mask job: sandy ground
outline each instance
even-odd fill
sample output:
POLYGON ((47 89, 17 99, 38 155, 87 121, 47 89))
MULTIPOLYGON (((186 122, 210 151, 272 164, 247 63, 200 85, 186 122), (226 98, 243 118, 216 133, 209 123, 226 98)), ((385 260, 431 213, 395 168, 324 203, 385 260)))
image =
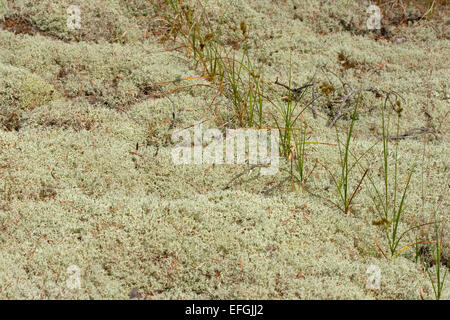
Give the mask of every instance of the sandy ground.
MULTIPOLYGON (((377 219, 365 184, 347 216, 322 198, 335 199, 328 171, 318 165, 307 184, 320 198, 286 182, 269 193, 265 192, 288 177, 289 163, 281 159, 280 170, 275 176, 261 176, 256 168, 233 180, 249 166, 241 165, 173 165, 171 156, 172 144, 166 138, 171 132, 204 120, 205 129, 220 125, 212 118, 226 108, 224 99, 211 100, 215 94, 204 78, 172 83, 171 81, 202 75, 176 40, 161 41, 164 31, 157 1, 74 1, 0 1, 0 299, 128 299, 132 290, 147 299, 433 299, 431 282, 417 261, 414 248, 405 249, 396 260, 386 259, 381 252, 389 252, 383 229, 371 223, 377 219), (78 4, 81 12, 81 30, 67 30, 67 7, 78 4), (376 290, 367 289, 368 269, 372 264, 380 269, 381 287, 376 290), (162 91, 142 89, 147 85, 167 81, 162 91), (170 129, 173 107, 170 98, 177 107, 176 127, 170 129)), ((400 140, 400 191, 404 187, 406 174, 415 160, 417 165, 408 196, 406 212, 400 224, 401 232, 431 218, 435 208, 443 220, 449 213, 449 34, 448 11, 441 7, 434 20, 417 19, 419 11, 410 8, 406 17, 386 6, 382 7, 385 18, 382 32, 367 32, 365 25, 367 4, 363 1, 269 1, 209 1, 204 5, 213 23, 223 25, 226 48, 238 56, 243 50, 234 40, 242 20, 248 27, 250 56, 263 67, 262 76, 271 83, 273 100, 287 93, 273 81, 288 82, 291 56, 293 86, 303 85, 321 64, 356 88, 374 87, 399 92, 405 98, 400 133, 424 127, 420 135, 400 140)), ((310 140, 323 143, 307 145, 307 172, 319 161, 333 171, 339 167, 335 129, 327 128, 328 107, 318 104, 316 119, 308 109, 305 113, 310 140)), ((362 153, 378 140, 382 100, 368 94, 355 125, 353 151, 362 153)), ((430 226, 414 230, 401 240, 400 248, 428 237, 430 226)), ((379 143, 365 161, 375 172, 381 167, 379 143)), ((444 228, 443 257, 450 256, 449 223, 444 228)), ((348 119, 340 119, 336 124, 340 131, 348 127, 348 119)), ((448 281, 441 298, 450 299, 448 281)), ((338 86, 338 78, 329 80, 338 86)), ((270 103, 264 107, 270 115, 270 103)))

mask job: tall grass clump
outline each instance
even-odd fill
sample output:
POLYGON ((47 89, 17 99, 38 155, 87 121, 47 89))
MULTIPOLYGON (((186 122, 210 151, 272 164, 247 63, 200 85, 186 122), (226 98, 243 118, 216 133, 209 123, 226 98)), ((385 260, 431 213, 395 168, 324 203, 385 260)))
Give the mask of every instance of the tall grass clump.
MULTIPOLYGON (((244 20, 240 24, 241 35, 238 41, 243 45, 242 56, 237 58, 234 51, 232 58, 225 50, 221 40, 221 26, 213 27, 210 21, 201 1, 197 1, 195 6, 185 4, 183 0, 165 0, 166 7, 162 11, 165 20, 170 27, 169 34, 175 38, 181 34, 188 55, 193 57, 194 65, 196 69, 200 66, 204 77, 210 81, 212 87, 221 95, 227 98, 231 105, 232 117, 228 122, 233 121, 240 127, 262 127, 265 84, 262 75, 262 67, 255 64, 251 59, 247 43, 249 30, 244 20)), ((165 39, 171 38, 165 35, 165 39)))
POLYGON ((277 104, 273 104, 277 112, 277 115, 272 115, 280 136, 280 154, 285 158, 291 161, 291 167, 290 174, 292 183, 294 179, 302 184, 306 181, 305 169, 307 134, 307 124, 304 119, 303 113, 314 101, 309 102, 305 106, 299 105, 303 100, 306 90, 300 92, 293 93, 292 84, 292 53, 291 51, 289 73, 289 78, 287 87, 288 91, 288 96, 277 104))
POLYGON ((262 68, 256 69, 250 58, 247 43, 244 43, 242 59, 238 60, 234 57, 231 59, 227 59, 223 66, 224 75, 219 84, 221 88, 225 88, 224 94, 232 104, 234 116, 240 126, 255 127, 261 128, 263 119, 264 87, 264 82, 261 76, 262 68))
MULTIPOLYGON (((399 140, 395 141, 393 159, 390 158, 391 138, 389 134, 390 120, 390 114, 386 107, 389 102, 396 115, 396 137, 399 137, 400 123, 403 108, 399 99, 393 104, 390 98, 393 93, 387 93, 384 104, 382 108, 381 122, 382 130, 382 161, 383 179, 382 188, 378 187, 372 175, 368 174, 368 180, 371 186, 370 196, 374 205, 376 212, 380 219, 376 224, 383 226, 384 231, 389 247, 391 258, 398 256, 407 246, 400 250, 399 249, 400 242, 405 235, 410 231, 421 226, 417 226, 400 233, 399 227, 405 212, 406 201, 410 186, 411 179, 415 169, 415 161, 408 173, 406 179, 406 184, 401 193, 399 190, 399 165, 398 152, 399 140)), ((399 97, 395 94, 398 99, 399 97)))
POLYGON ((292 96, 291 86, 292 80, 292 55, 290 58, 289 79, 288 86, 288 95, 286 103, 280 103, 280 106, 275 106, 277 111, 278 111, 279 115, 273 115, 273 118, 278 129, 280 138, 280 151, 281 155, 287 159, 291 158, 292 152, 292 145, 293 133, 295 126, 296 121, 300 115, 300 113, 296 114, 297 104, 294 100, 292 96))
POLYGON ((426 241, 418 241, 417 236, 415 245, 416 257, 416 263, 420 260, 421 263, 432 285, 434 295, 436 300, 440 300, 442 295, 443 290, 449 266, 448 257, 444 257, 442 253, 443 247, 445 220, 439 221, 438 217, 437 202, 433 210, 433 221, 430 223, 425 223, 425 214, 426 184, 424 180, 424 173, 426 166, 425 160, 426 156, 426 138, 424 138, 423 143, 421 179, 422 189, 422 215, 423 225, 433 224, 432 235, 428 234, 426 241), (427 243, 427 246, 419 245, 417 244, 427 243))
POLYGON ((337 202, 330 201, 341 211, 346 214, 349 214, 352 202, 359 191, 362 183, 367 173, 367 170, 365 170, 355 188, 351 188, 350 184, 354 169, 356 168, 359 163, 361 157, 357 158, 353 156, 351 149, 351 144, 355 123, 357 116, 359 103, 360 105, 362 98, 361 90, 359 91, 358 96, 355 100, 349 126, 346 132, 345 140, 342 140, 336 126, 336 137, 339 155, 339 161, 340 169, 337 174, 331 172, 324 164, 324 167, 328 172, 336 189, 338 200, 337 202), (355 158, 353 162, 351 161, 351 157, 355 158))
POLYGON ((422 262, 424 265, 425 270, 431 282, 436 300, 440 300, 441 298, 449 266, 448 262, 443 264, 442 253, 443 243, 443 231, 445 224, 443 221, 441 229, 437 217, 437 212, 438 211, 434 210, 434 239, 433 244, 431 249, 432 255, 432 260, 434 263, 434 270, 432 270, 427 262, 422 259, 422 262))

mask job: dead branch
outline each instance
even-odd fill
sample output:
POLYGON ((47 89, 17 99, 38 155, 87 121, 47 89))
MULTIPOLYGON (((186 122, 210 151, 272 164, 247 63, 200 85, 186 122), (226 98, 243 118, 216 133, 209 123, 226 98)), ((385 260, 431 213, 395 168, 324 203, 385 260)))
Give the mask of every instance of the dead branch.
POLYGON ((230 182, 221 190, 226 190, 230 188, 232 183, 243 175, 258 167, 263 167, 266 165, 260 164, 256 164, 247 168, 242 172, 238 174, 230 180, 230 182))
POLYGON ((360 91, 358 90, 351 89, 350 93, 347 94, 341 101, 340 107, 339 107, 338 111, 333 119, 328 125, 329 128, 332 128, 336 122, 337 121, 344 115, 344 107, 347 103, 348 100, 350 100, 351 96, 356 93, 360 91))

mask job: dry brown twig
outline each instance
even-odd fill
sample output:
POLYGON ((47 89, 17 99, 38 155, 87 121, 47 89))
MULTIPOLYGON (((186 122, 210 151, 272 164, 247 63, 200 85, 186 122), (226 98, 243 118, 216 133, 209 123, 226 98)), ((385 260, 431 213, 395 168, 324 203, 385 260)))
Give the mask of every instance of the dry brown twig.
POLYGON ((226 190, 230 188, 232 183, 239 178, 248 172, 249 172, 254 169, 258 167, 264 167, 267 165, 259 164, 255 164, 245 169, 245 170, 238 174, 230 180, 230 182, 222 189, 225 190, 226 190))

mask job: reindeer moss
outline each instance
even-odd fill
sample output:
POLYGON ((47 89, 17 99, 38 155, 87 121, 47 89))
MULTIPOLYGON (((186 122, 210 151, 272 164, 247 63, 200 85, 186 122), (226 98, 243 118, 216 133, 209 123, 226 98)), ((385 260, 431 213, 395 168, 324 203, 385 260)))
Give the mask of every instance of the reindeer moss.
MULTIPOLYGON (((281 158, 279 172, 273 176, 261 176, 257 167, 240 175, 248 167, 240 165, 173 165, 170 134, 204 120, 204 128, 217 128, 216 115, 226 115, 226 101, 203 79, 181 80, 202 74, 174 41, 160 42, 168 28, 159 18, 158 1, 0 1, 0 23, 9 17, 20 17, 27 34, 1 27, 0 31, 0 299, 128 299, 133 287, 146 299, 407 299, 434 298, 430 280, 415 260, 415 250, 409 247, 396 259, 388 262, 381 252, 389 253, 383 229, 372 224, 376 218, 366 184, 357 195, 350 215, 345 215, 324 199, 337 200, 329 173, 340 170, 335 130, 327 128, 327 111, 323 105, 315 106, 319 117, 315 119, 308 108, 305 113, 311 144, 307 145, 308 186, 314 195, 286 180, 291 164, 281 158), (67 7, 71 4, 80 5, 82 30, 66 30, 67 7), (367 269, 373 264, 381 269, 381 290, 366 289, 367 269), (80 269, 81 289, 67 287, 70 265, 80 269), (12 113, 17 113, 20 126, 16 131, 5 125, 12 113), (171 129, 174 102, 177 120, 171 129), (167 96, 154 85, 160 83, 167 96)), ((424 154, 422 138, 399 141, 399 189, 403 191, 406 175, 414 162, 418 165, 412 179, 404 218, 399 225, 400 233, 429 218, 436 207, 442 219, 449 204, 447 190, 449 135, 448 120, 448 43, 430 23, 407 28, 385 39, 364 30, 366 18, 364 1, 211 1, 205 2, 205 9, 230 56, 242 57, 243 48, 236 45, 242 20, 247 25, 249 56, 262 66, 261 76, 273 86, 268 95, 279 104, 286 91, 272 82, 288 83, 289 63, 292 55, 292 84, 296 87, 305 83, 323 64, 355 88, 371 86, 399 91, 405 99, 400 132, 419 127, 433 128, 436 135, 429 135, 424 154), (426 202, 422 202, 422 175, 426 202), (408 39, 396 42, 396 36, 408 39), (440 196, 440 208, 435 201, 440 196)), ((355 128, 352 151, 360 155, 377 142, 374 132, 380 134, 381 100, 367 93, 355 128)), ((381 147, 378 143, 361 163, 372 169, 378 186, 383 186, 379 176, 381 147)), ((402 248, 432 232, 427 226, 411 233, 399 243, 402 248)), ((271 126, 277 113, 268 102, 264 125, 271 126)), ((444 230, 443 247, 447 258, 450 252, 448 223, 444 230)), ((338 89, 340 81, 320 74, 320 81, 327 81, 338 89)), ((348 125, 348 118, 336 122, 341 133, 348 125)), ((442 298, 450 298, 448 281, 442 298)), ((352 186, 358 183, 360 175, 351 178, 352 186)))
POLYGON ((22 68, 16 68, 8 65, 0 64, 1 81, 1 87, 0 92, 2 103, 5 109, 9 109, 11 107, 15 107, 19 110, 30 110, 41 106, 58 97, 58 95, 53 86, 37 75, 33 74, 22 68))

